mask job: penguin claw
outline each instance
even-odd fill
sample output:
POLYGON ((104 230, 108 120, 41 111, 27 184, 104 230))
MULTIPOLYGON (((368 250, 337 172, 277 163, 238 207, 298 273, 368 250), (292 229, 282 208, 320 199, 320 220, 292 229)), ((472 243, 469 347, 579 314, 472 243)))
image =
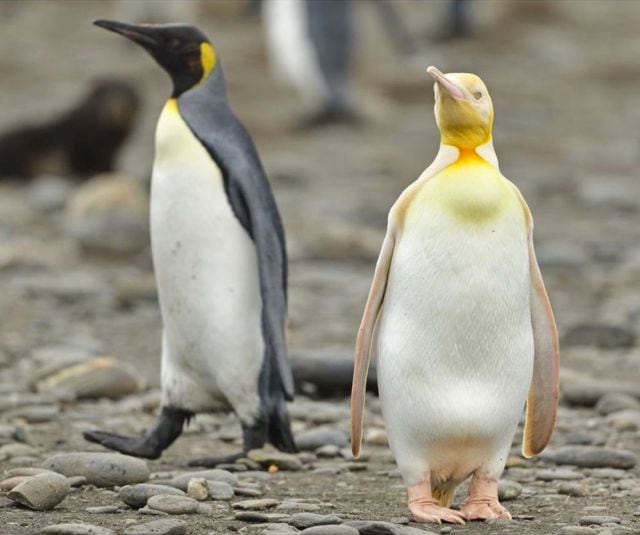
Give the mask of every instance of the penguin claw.
POLYGON ((443 522, 457 524, 465 524, 465 517, 462 512, 450 509, 433 504, 410 504, 409 507, 415 521, 420 522, 441 524, 443 522))
POLYGON ((246 452, 240 452, 238 453, 232 454, 224 456, 214 457, 207 457, 194 459, 187 462, 188 466, 199 467, 214 468, 221 464, 232 464, 239 459, 246 456, 246 452))
POLYGON ((87 441, 99 444, 109 449, 115 450, 125 454, 151 459, 158 459, 162 452, 149 446, 145 438, 129 437, 117 434, 95 430, 93 431, 86 431, 82 434, 87 441))
POLYGON ((461 512, 467 520, 476 520, 481 521, 497 519, 511 520, 512 516, 506 508, 501 505, 497 499, 487 502, 475 503, 471 502, 467 503, 462 507, 461 512))

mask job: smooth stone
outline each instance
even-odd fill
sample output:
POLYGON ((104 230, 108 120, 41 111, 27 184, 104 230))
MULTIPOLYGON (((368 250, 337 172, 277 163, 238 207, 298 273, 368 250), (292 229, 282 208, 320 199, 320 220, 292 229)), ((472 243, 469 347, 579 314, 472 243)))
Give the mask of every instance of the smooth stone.
POLYGON ((344 522, 343 525, 357 529, 360 535, 424 535, 431 532, 408 526, 404 526, 382 521, 368 521, 357 520, 344 522))
POLYGON ((579 472, 573 470, 565 469, 551 469, 539 470, 536 475, 536 479, 543 481, 552 481, 556 480, 567 481, 573 480, 584 479, 584 475, 579 472))
MULTIPOLYGON (((213 500, 227 501, 233 498, 236 493, 240 495, 239 488, 234 489, 231 485, 223 481, 207 481, 208 489, 208 496, 213 500)), ((254 496, 259 496, 262 494, 261 492, 254 496)))
POLYGON ((67 478, 71 487, 75 488, 83 486, 89 483, 86 477, 82 476, 73 476, 67 478))
POLYGON ((63 208, 68 198, 71 194, 73 190, 73 182, 54 175, 41 175, 32 181, 27 190, 27 200, 34 209, 40 212, 49 213, 63 208))
POLYGON ((132 508, 138 509, 145 506, 150 498, 157 495, 168 495, 185 496, 184 492, 171 486, 145 483, 134 485, 127 485, 121 488, 118 495, 121 500, 132 508))
POLYGON ((508 501, 513 500, 520 496, 523 488, 522 485, 514 481, 509 480, 505 479, 501 479, 498 484, 498 496, 501 501, 508 501))
POLYGON ((295 441, 298 447, 301 451, 314 451, 319 448, 326 445, 332 445, 341 448, 347 446, 349 441, 347 434, 339 429, 331 428, 315 428, 296 435, 295 441))
POLYGON ((557 449, 543 456, 544 459, 549 459, 558 464, 574 465, 579 467, 588 468, 610 468, 629 469, 634 467, 637 463, 637 457, 633 452, 609 448, 601 448, 589 446, 566 446, 557 449))
POLYGON ((578 433, 571 433, 566 436, 565 439, 567 445, 597 445, 597 438, 590 434, 577 432, 578 433))
POLYGON ((251 510, 257 510, 268 509, 277 506, 279 503, 279 501, 274 499, 268 498, 262 499, 256 499, 244 500, 233 503, 232 506, 235 509, 244 510, 246 511, 251 510))
POLYGON ((50 510, 63 501, 70 491, 70 486, 67 478, 61 475, 53 473, 44 473, 32 477, 16 486, 14 489, 9 492, 8 497, 12 500, 32 509, 39 510, 50 510))
POLYGON ((204 478, 193 478, 188 482, 187 492, 187 496, 198 501, 203 501, 207 499, 209 495, 209 490, 207 482, 204 478))
POLYGON ((334 458, 338 456, 340 448, 337 446, 330 444, 321 447, 316 450, 316 454, 318 458, 322 458, 325 459, 330 458, 334 458))
POLYGON ((313 526, 328 525, 334 525, 342 523, 342 519, 334 515, 324 515, 307 512, 300 512, 292 515, 288 523, 299 529, 305 529, 313 526))
POLYGON ((15 457, 34 456, 38 456, 38 450, 33 447, 26 444, 20 443, 13 443, 9 444, 6 444, 0 447, 0 461, 10 459, 15 457))
POLYGON ((59 524, 48 526, 40 530, 39 533, 46 535, 116 535, 116 532, 108 528, 88 524, 78 523, 65 523, 63 524, 59 524))
POLYGON ((640 401, 636 398, 627 394, 613 392, 615 393, 608 393, 602 396, 598 401, 595 408, 600 414, 604 416, 624 410, 629 409, 640 409, 640 401))
POLYGON ((208 481, 221 481, 233 486, 238 485, 238 478, 233 474, 225 470, 215 469, 211 469, 207 470, 204 470, 179 474, 171 479, 170 484, 175 487, 186 492, 190 480, 195 477, 200 477, 208 481))
POLYGON ((280 470, 297 471, 302 469, 303 465, 300 459, 295 455, 282 452, 259 449, 249 451, 247 455, 249 459, 256 462, 262 466, 268 468, 275 466, 280 470))
POLYGON ((286 513, 305 512, 309 512, 321 510, 322 508, 321 504, 304 502, 296 500, 285 500, 277 506, 276 510, 280 512, 286 513))
POLYGON ((621 519, 617 517, 604 515, 590 515, 586 516, 580 517, 579 521, 580 525, 592 525, 613 524, 617 524, 621 523, 621 519))
POLYGON ((112 505, 108 505, 104 506, 100 506, 88 507, 84 510, 90 514, 108 514, 117 513, 119 510, 118 506, 112 505))
POLYGON ((186 496, 168 495, 159 495, 151 496, 147 502, 147 507, 170 514, 187 514, 198 513, 200 509, 200 504, 195 500, 186 496))
POLYGON ((584 487, 581 484, 564 482, 559 486, 558 493, 562 495, 566 495, 574 497, 580 497, 585 496, 586 492, 584 487))
POLYGON ((14 468, 7 470, 6 474, 11 477, 22 476, 34 476, 43 473, 50 473, 53 471, 42 468, 30 467, 17 467, 19 468, 14 468))
POLYGON ((589 476, 598 479, 624 479, 629 477, 629 473, 627 471, 618 469, 610 468, 597 468, 589 471, 589 476))
POLYGON ((340 525, 332 526, 326 526, 316 526, 305 529, 300 533, 303 535, 359 535, 359 531, 353 527, 340 525))
MULTIPOLYGON (((236 494, 235 495, 255 498, 263 496, 263 491, 259 489, 247 487, 240 486, 235 488, 231 490, 236 494)), ((223 498, 216 498, 219 499, 225 499, 223 498)))
POLYGON ((294 527, 287 524, 281 523, 270 523, 268 524, 264 524, 264 529, 258 533, 261 535, 295 535, 301 532, 294 527))
POLYGON ((627 409, 611 413, 606 417, 605 421, 614 428, 620 431, 636 431, 640 429, 640 410, 636 409, 627 409))
POLYGON ((49 458, 43 463, 44 467, 69 477, 74 476, 85 476, 89 483, 101 487, 111 487, 146 482, 149 478, 149 470, 146 462, 140 459, 126 455, 110 453, 94 452, 76 452, 58 454, 49 458))
POLYGON ((575 325, 569 329, 563 338, 563 343, 568 346, 593 346, 605 349, 625 348, 632 347, 635 343, 636 337, 635 333, 628 329, 620 326, 589 323, 575 325))
POLYGON ((187 535, 187 526, 185 522, 171 519, 154 520, 144 524, 139 524, 128 527, 122 533, 122 535, 187 535))
POLYGON ((565 526, 560 529, 559 534, 562 535, 593 535, 598 534, 596 530, 592 528, 584 526, 565 526))
POLYGON ((10 491, 18 485, 27 480, 32 478, 34 476, 16 476, 4 480, 0 485, 0 489, 6 491, 10 491))

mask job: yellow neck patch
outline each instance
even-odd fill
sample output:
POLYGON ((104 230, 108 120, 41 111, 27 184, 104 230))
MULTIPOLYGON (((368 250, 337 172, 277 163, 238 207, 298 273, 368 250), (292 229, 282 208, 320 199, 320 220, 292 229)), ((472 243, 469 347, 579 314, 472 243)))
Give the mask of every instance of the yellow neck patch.
POLYGON ((175 98, 171 98, 169 99, 168 99, 163 109, 163 113, 166 112, 175 113, 179 113, 178 105, 177 103, 177 99, 175 98))
POLYGON ((203 42, 200 46, 201 63, 203 70, 203 75, 199 82, 200 83, 204 81, 210 74, 214 69, 217 63, 217 59, 215 51, 209 43, 203 42))
POLYGON ((488 163, 473 150, 461 150, 458 160, 441 171, 425 183, 410 210, 417 216, 421 210, 438 210, 443 211, 464 224, 481 225, 491 222, 513 203, 514 207, 518 202, 509 184, 495 167, 488 163))

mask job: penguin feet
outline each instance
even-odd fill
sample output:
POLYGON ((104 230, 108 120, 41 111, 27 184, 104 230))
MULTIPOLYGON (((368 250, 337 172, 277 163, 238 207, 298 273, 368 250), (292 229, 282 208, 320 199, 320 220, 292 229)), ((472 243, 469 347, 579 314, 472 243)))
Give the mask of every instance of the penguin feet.
POLYGON ((425 522, 441 524, 443 522, 461 524, 465 524, 465 517, 461 512, 445 507, 439 505, 438 501, 434 499, 431 487, 430 478, 427 478, 424 482, 408 487, 409 508, 416 522, 425 522))
POLYGON ((510 512, 499 503, 497 480, 482 474, 475 473, 470 484, 469 496, 461 510, 467 520, 481 520, 502 519, 509 520, 512 518, 510 512))
POLYGON ((246 452, 241 452, 237 453, 224 456, 212 457, 207 457, 194 459, 188 462, 188 466, 195 466, 200 467, 213 468, 221 464, 232 464, 239 459, 246 457, 246 452))
POLYGON ((87 431, 82 434, 87 441, 100 444, 105 447, 119 452, 137 457, 152 459, 159 458, 163 450, 158 448, 154 448, 144 437, 130 437, 94 430, 96 431, 87 431))

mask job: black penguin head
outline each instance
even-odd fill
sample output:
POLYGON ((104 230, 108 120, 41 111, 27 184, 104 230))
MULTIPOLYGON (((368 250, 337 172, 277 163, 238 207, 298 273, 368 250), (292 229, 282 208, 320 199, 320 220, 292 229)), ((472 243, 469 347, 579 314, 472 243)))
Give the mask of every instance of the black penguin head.
POLYGON ((216 68, 217 60, 215 52, 208 38, 196 27, 185 24, 144 24, 136 25, 107 20, 95 20, 95 25, 120 34, 140 45, 163 67, 171 77, 174 85, 173 98, 178 96, 205 79, 216 68))

